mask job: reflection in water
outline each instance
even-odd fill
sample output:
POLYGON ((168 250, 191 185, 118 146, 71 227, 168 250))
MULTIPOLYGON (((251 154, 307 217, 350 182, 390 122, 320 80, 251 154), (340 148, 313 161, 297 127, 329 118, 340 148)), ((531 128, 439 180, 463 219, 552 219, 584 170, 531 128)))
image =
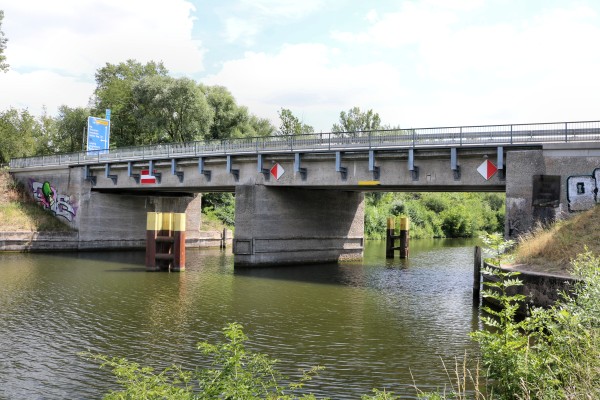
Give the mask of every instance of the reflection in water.
POLYGON ((335 398, 358 398, 375 387, 391 390, 406 397, 414 397, 413 380, 423 391, 442 386, 448 381, 440 359, 452 364, 453 358, 475 350, 467 335, 478 323, 471 296, 472 242, 452 240, 421 241, 412 240, 410 260, 384 260, 384 242, 367 242, 364 262, 275 268, 233 269, 232 254, 213 250, 187 250, 187 271, 180 273, 145 273, 143 252, 114 252, 67 254, 0 254, 0 398, 82 398, 99 397, 114 386, 112 375, 77 356, 78 352, 88 349, 112 356, 120 356, 159 368, 175 363, 190 369, 209 364, 196 349, 196 342, 222 340, 221 329, 229 322, 241 322, 250 338, 249 347, 281 360, 278 366, 288 375, 297 376, 299 369, 321 364, 327 369, 307 388, 319 395, 335 398))

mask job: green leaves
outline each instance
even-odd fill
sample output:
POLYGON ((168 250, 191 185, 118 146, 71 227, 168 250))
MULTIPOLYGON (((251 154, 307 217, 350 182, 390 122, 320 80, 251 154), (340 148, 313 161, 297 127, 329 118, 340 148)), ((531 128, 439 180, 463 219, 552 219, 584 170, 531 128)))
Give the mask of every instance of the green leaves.
POLYGON ((506 252, 514 246, 515 242, 514 240, 504 240, 504 237, 502 233, 488 233, 486 232, 479 236, 484 245, 483 250, 490 257, 485 260, 488 262, 499 267, 502 262, 510 258, 510 257, 506 252))
POLYGON ((376 113, 371 109, 363 111, 358 107, 354 107, 346 112, 344 111, 340 112, 339 120, 339 124, 335 124, 331 127, 332 132, 336 132, 342 135, 348 133, 381 129, 381 121, 378 113, 376 113))
POLYGON ((318 374, 323 368, 317 366, 303 372, 298 381, 286 384, 280 383, 288 378, 281 375, 275 368, 277 361, 263 354, 248 351, 245 347, 245 343, 248 339, 244 333, 241 325, 237 323, 230 323, 222 330, 226 341, 215 344, 204 342, 198 343, 198 349, 206 356, 212 359, 211 368, 194 371, 183 371, 180 367, 173 365, 156 374, 152 367, 142 367, 138 364, 121 358, 110 358, 106 356, 87 352, 79 354, 83 357, 101 363, 101 368, 109 367, 123 389, 118 391, 113 391, 106 395, 103 399, 193 399, 197 400, 230 399, 250 400, 265 399, 291 400, 296 399, 317 399, 312 395, 307 394, 297 395, 296 391, 318 374))
POLYGON ((291 110, 282 108, 277 112, 281 121, 281 124, 279 128, 282 135, 296 135, 313 133, 314 131, 313 127, 302 122, 295 116, 293 114, 291 110))
POLYGON ((514 291, 521 283, 516 272, 488 268, 483 271, 488 277, 484 296, 495 303, 496 307, 488 306, 483 308, 485 314, 481 318, 486 328, 472 333, 472 338, 480 344, 482 358, 489 381, 489 388, 497 399, 583 399, 600 398, 600 257, 587 252, 580 255, 572 262, 573 270, 583 279, 574 286, 572 295, 564 294, 562 300, 549 309, 532 308, 528 317, 520 320, 516 319, 516 312, 525 300, 525 296, 514 291))

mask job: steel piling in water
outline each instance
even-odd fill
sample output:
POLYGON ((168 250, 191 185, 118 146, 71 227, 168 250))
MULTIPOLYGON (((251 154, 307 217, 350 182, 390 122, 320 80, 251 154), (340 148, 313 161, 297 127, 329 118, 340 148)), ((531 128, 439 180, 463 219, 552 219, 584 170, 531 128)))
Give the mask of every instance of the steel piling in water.
POLYGON ((185 213, 173 213, 147 212, 146 255, 146 271, 158 271, 162 270, 175 271, 181 271, 185 270, 185 213))

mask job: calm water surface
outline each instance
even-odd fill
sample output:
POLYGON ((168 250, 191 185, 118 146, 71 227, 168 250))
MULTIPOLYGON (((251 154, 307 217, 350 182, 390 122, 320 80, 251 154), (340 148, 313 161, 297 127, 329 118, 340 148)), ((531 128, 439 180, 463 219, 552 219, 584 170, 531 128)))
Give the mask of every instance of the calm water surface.
POLYGON ((307 387, 309 391, 336 399, 357 399, 374 388, 385 388, 408 398, 415 396, 414 381, 423 391, 443 386, 447 379, 441 359, 453 365, 454 358, 477 349, 467 336, 478 324, 477 310, 473 307, 471 294, 473 242, 456 240, 412 241, 410 260, 385 260, 383 242, 367 242, 364 261, 360 263, 234 270, 232 254, 213 250, 187 250, 187 271, 180 273, 147 273, 144 269, 144 254, 140 252, 123 252, 40 254, 0 253, 0 399, 78 399, 99 398, 109 390, 117 388, 111 374, 76 354, 87 349, 112 356, 126 357, 147 366, 163 367, 174 362, 190 369, 208 364, 196 349, 197 341, 215 342, 222 339, 221 329, 229 322, 241 322, 250 338, 248 346, 280 360, 279 367, 286 375, 297 376, 299 369, 321 364, 327 369, 307 387))

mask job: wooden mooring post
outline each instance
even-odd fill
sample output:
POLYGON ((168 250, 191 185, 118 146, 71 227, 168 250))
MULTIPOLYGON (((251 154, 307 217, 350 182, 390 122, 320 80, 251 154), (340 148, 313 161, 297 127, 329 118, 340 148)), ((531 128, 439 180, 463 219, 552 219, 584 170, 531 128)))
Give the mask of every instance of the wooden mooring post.
POLYGON ((396 219, 390 216, 387 220, 386 243, 386 258, 393 259, 395 250, 399 250, 401 259, 409 258, 409 221, 408 217, 400 217, 400 234, 396 236, 395 231, 396 219), (394 242, 398 239, 400 239, 400 245, 396 247, 394 242))
POLYGON ((394 251, 395 229, 395 218, 390 216, 387 220, 386 241, 386 258, 394 259, 394 251))
POLYGON ((223 228, 222 235, 222 237, 220 245, 220 249, 226 249, 227 243, 227 228, 223 228))
POLYGON ((473 297, 474 301, 478 304, 480 297, 481 276, 482 256, 481 247, 475 245, 474 254, 474 264, 473 287, 473 297))

